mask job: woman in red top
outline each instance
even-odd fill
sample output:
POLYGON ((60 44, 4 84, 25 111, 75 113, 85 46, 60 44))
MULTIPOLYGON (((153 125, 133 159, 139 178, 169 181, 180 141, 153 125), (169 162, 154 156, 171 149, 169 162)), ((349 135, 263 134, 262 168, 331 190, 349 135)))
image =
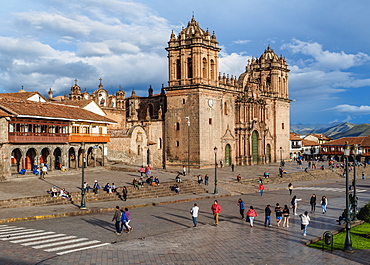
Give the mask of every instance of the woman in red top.
POLYGON ((247 218, 249 218, 250 226, 253 227, 253 222, 255 217, 258 216, 258 215, 254 209, 253 205, 252 207, 251 205, 250 208, 247 213, 246 216, 247 214, 247 218))
POLYGON ((262 182, 259 186, 259 190, 261 197, 263 195, 265 187, 263 183, 262 182))
POLYGON ((219 225, 218 224, 218 218, 219 214, 221 211, 221 206, 219 205, 217 199, 216 201, 215 199, 214 204, 212 204, 211 210, 212 210, 214 217, 215 222, 215 226, 219 225))

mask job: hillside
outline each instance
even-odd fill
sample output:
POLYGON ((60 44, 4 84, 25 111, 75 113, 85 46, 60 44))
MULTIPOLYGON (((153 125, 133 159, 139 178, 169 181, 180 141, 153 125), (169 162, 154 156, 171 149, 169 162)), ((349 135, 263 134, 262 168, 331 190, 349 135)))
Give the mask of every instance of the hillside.
POLYGON ((365 136, 370 135, 370 124, 358 124, 360 125, 356 125, 347 131, 340 133, 335 134, 335 139, 338 139, 344 137, 352 137, 365 136))
POLYGON ((323 134, 334 139, 341 138, 336 135, 349 131, 354 127, 357 125, 347 122, 344 123, 337 123, 333 125, 325 125, 321 124, 313 125, 305 125, 301 124, 295 125, 291 125, 291 131, 299 134, 304 135, 312 133, 323 134))

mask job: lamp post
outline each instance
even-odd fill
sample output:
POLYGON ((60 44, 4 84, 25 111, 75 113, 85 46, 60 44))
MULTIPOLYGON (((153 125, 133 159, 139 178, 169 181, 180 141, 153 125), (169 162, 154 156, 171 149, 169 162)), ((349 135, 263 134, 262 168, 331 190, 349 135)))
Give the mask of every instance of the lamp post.
POLYGON ((351 220, 357 221, 357 194, 356 189, 357 191, 356 180, 356 174, 357 160, 356 160, 358 155, 361 155, 362 151, 360 146, 357 144, 355 144, 353 148, 354 160, 354 172, 353 187, 354 191, 353 192, 353 200, 352 204, 353 214, 353 219, 351 220))
POLYGON ((350 146, 347 141, 344 147, 345 166, 346 174, 346 220, 345 218, 346 224, 346 235, 344 247, 344 251, 353 251, 351 237, 350 233, 351 225, 350 211, 349 206, 350 206, 349 197, 349 177, 348 172, 349 174, 348 165, 348 159, 350 154, 351 148, 350 150, 350 146))
POLYGON ((82 164, 82 176, 81 193, 81 202, 80 209, 86 209, 85 197, 84 180, 84 176, 85 158, 85 144, 83 141, 81 145, 82 164))
POLYGON ((188 117, 186 117, 188 128, 188 173, 190 173, 190 118, 188 117))
POLYGON ((214 190, 214 194, 218 194, 217 183, 217 147, 214 147, 215 159, 215 183, 214 190))

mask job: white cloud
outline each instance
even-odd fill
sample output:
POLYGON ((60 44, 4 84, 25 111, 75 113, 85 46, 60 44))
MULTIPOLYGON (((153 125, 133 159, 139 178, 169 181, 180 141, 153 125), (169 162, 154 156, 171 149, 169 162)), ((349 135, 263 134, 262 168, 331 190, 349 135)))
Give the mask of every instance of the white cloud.
POLYGON ((306 65, 309 67, 319 69, 337 70, 342 69, 346 69, 350 68, 354 66, 358 66, 370 60, 370 56, 366 54, 360 52, 356 54, 347 54, 343 51, 339 52, 332 52, 325 50, 324 52, 322 45, 316 42, 306 42, 295 39, 291 43, 283 45, 282 48, 289 49, 294 53, 298 53, 306 55, 312 57, 313 59, 312 65, 306 65))
POLYGON ((237 40, 232 42, 235 44, 244 44, 249 43, 252 41, 250 40, 237 40))
POLYGON ((357 115, 370 114, 370 106, 360 105, 362 106, 357 106, 345 104, 341 104, 329 109, 344 113, 350 113, 353 115, 357 115))

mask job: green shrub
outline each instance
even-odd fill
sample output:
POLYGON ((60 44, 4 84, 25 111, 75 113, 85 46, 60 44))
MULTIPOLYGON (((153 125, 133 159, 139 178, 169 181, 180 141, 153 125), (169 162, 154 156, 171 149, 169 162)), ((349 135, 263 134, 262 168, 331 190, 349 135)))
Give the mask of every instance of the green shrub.
POLYGON ((370 203, 366 204, 364 207, 363 206, 360 210, 357 216, 358 218, 359 219, 364 221, 368 223, 370 223, 370 203))

